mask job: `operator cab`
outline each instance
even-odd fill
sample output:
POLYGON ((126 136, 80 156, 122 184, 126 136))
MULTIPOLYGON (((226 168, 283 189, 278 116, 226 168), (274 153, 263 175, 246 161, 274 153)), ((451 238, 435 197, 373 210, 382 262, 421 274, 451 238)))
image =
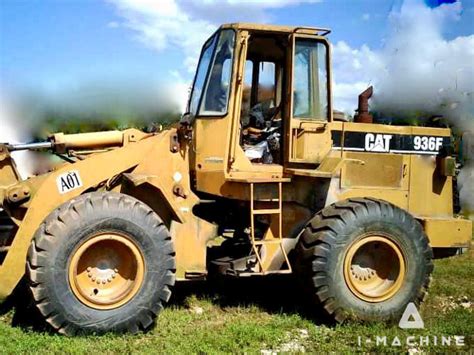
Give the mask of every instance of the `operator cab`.
POLYGON ((215 178, 220 170, 226 179, 247 174, 271 174, 282 177, 285 169, 294 164, 318 165, 330 149, 330 133, 327 123, 331 121, 331 108, 329 58, 329 45, 324 36, 329 30, 244 24, 232 24, 223 26, 204 44, 183 122, 193 126, 192 163, 198 175, 209 173, 215 178))

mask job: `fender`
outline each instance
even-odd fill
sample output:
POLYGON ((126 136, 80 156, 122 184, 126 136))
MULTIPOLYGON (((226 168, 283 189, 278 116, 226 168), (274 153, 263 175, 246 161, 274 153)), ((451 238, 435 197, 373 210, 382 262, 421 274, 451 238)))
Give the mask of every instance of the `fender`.
POLYGON ((168 190, 160 180, 158 176, 152 175, 142 175, 131 173, 124 173, 123 175, 125 179, 132 183, 134 187, 142 186, 146 184, 152 186, 161 192, 164 198, 161 202, 165 203, 168 209, 172 212, 174 219, 181 223, 185 222, 185 218, 182 213, 180 209, 174 201, 170 194, 168 190))

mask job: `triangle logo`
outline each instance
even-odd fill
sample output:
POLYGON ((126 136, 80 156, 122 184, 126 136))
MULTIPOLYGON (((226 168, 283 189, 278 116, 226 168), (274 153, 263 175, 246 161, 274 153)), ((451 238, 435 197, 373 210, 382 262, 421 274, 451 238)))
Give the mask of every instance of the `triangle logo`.
POLYGON ((399 322, 399 327, 403 329, 420 329, 424 328, 424 323, 414 303, 410 302, 407 306, 399 322))

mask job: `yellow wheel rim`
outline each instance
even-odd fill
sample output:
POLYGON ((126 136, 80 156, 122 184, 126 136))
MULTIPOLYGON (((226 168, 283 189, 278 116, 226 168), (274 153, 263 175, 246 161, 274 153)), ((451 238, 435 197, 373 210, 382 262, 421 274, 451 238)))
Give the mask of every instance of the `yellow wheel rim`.
POLYGON ((344 277, 347 285, 353 294, 364 301, 377 303, 384 301, 395 295, 402 285, 405 277, 406 266, 403 255, 399 246, 386 236, 381 233, 366 235, 352 243, 346 253, 344 264, 344 277))
POLYGON ((83 304, 96 309, 112 309, 122 306, 133 298, 140 288, 143 282, 145 266, 143 255, 135 243, 125 236, 115 232, 113 233, 104 233, 96 235, 86 241, 75 250, 70 261, 68 273, 70 286, 74 294, 83 304))

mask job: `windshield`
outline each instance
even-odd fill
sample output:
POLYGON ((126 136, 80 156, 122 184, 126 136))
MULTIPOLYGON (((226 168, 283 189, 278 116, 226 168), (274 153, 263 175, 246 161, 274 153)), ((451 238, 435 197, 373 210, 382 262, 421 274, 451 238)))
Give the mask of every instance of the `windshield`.
POLYGON ((201 57, 196 74, 192 92, 190 98, 188 111, 194 115, 196 114, 205 80, 211 59, 214 49, 217 35, 215 35, 207 41, 203 47, 201 57))
POLYGON ((207 116, 216 116, 225 114, 227 110, 232 70, 234 42, 234 30, 224 30, 207 41, 203 48, 194 83, 192 92, 190 98, 188 110, 192 115, 207 116))

